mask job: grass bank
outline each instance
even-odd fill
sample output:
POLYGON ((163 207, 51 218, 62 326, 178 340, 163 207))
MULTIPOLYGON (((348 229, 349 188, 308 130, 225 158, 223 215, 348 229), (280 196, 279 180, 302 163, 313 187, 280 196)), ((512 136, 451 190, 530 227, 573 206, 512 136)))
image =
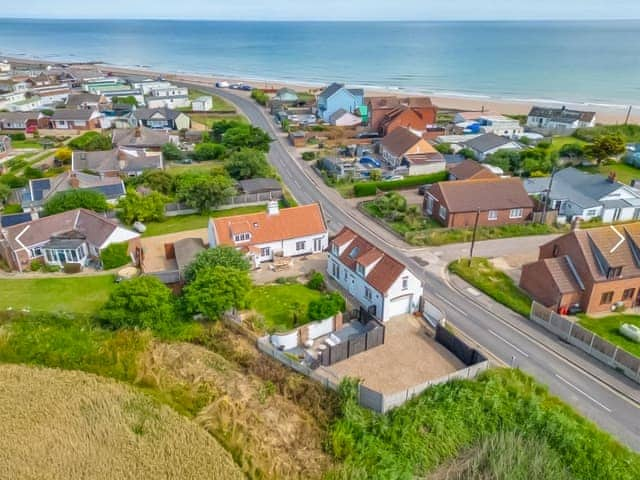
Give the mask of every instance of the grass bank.
POLYGON ((192 121, 203 125, 207 127, 207 129, 211 129, 215 123, 224 120, 237 121, 246 123, 247 119, 243 115, 233 114, 216 114, 213 112, 208 114, 190 114, 192 121))
POLYGON ((640 357, 640 343, 630 340, 619 333, 619 327, 625 323, 634 325, 640 327, 640 315, 612 315, 596 318, 582 314, 578 315, 580 325, 602 337, 614 344, 617 345, 628 352, 640 357))
POLYGON ((531 306, 531 300, 514 282, 509 276, 494 267, 487 258, 474 258, 469 265, 468 259, 460 259, 449 264, 449 271, 458 275, 466 281, 495 300, 522 315, 528 317, 531 306))
POLYGON ((301 284, 288 284, 286 285, 274 285, 258 286, 253 289, 249 297, 250 304, 257 313, 264 317, 264 329, 270 332, 279 331, 283 332, 308 322, 307 311, 310 302, 321 297, 323 293, 311 289, 301 284))

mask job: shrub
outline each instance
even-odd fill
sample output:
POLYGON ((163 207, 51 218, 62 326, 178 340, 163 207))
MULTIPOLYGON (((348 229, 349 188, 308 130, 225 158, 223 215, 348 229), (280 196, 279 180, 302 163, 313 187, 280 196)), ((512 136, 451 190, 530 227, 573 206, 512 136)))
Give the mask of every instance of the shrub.
POLYGON ((17 204, 6 204, 4 208, 3 213, 6 215, 11 214, 22 213, 23 209, 21 205, 17 204))
POLYGON ((312 151, 307 151, 302 153, 302 159, 306 161, 311 161, 315 159, 316 157, 316 153, 312 151))
POLYGON ((25 133, 12 133, 8 135, 11 140, 14 141, 24 141, 26 140, 26 136, 25 133))
POLYGON ((401 180, 393 181, 370 182, 362 183, 356 183, 354 186, 354 193, 356 197, 370 196, 375 195, 377 189, 384 191, 389 191, 419 186, 425 184, 438 183, 436 182, 446 181, 448 177, 448 172, 443 171, 431 174, 407 177, 401 180))
POLYGON ((56 159, 64 165, 67 165, 71 163, 72 155, 72 150, 68 147, 65 146, 58 149, 56 151, 54 155, 56 159))
POLYGON ((109 207, 105 196, 101 193, 96 191, 86 189, 84 190, 70 190, 56 193, 51 199, 46 202, 45 206, 45 210, 48 215, 51 215, 79 208, 83 208, 98 212, 105 212, 109 207))
POLYGON ((31 166, 27 166, 23 171, 23 176, 27 179, 36 179, 43 178, 44 174, 43 174, 42 170, 39 169, 31 166))
POLYGON ((251 265, 245 254, 233 247, 229 246, 219 246, 214 248, 204 250, 197 255, 193 262, 189 264, 184 273, 185 280, 188 282, 192 281, 200 272, 208 268, 212 268, 218 266, 222 266, 237 269, 243 271, 249 271, 251 265))
POLYGON ((105 151, 113 149, 113 145, 109 136, 100 134, 101 133, 90 131, 72 140, 68 145, 74 150, 89 151, 105 151))
POLYGON ((183 159, 183 152, 173 143, 170 142, 163 145, 162 150, 163 155, 166 160, 171 161, 177 161, 183 159))
POLYGON ((41 259, 33 259, 30 263, 30 269, 32 272, 36 272, 42 270, 44 266, 44 264, 41 259))
POLYGON ((377 183, 372 182, 370 183, 358 183, 354 185, 354 196, 359 197, 372 196, 376 194, 377 190, 377 183))
POLYGON ((224 146, 220 144, 214 143, 199 143, 195 148, 193 154, 193 159, 198 162, 212 160, 217 160, 221 158, 225 155, 226 150, 224 146))
POLYGON ((319 299, 311 301, 308 308, 308 317, 312 320, 323 320, 346 310, 346 301, 338 292, 333 292, 326 295, 319 299))
POLYGON ((12 188, 20 188, 26 186, 28 182, 28 179, 24 177, 19 177, 11 173, 9 173, 4 175, 0 175, 0 182, 5 184, 12 188))
POLYGON ((108 270, 120 267, 128 264, 132 260, 128 254, 128 243, 124 242, 122 243, 114 243, 102 250, 100 255, 104 269, 108 270))
POLYGON ((254 89, 251 93, 251 98, 261 105, 266 106, 269 100, 269 98, 267 94, 263 91, 259 89, 254 89))
POLYGON ((323 274, 319 272, 313 272, 309 280, 306 285, 307 287, 311 289, 320 291, 324 291, 326 287, 325 280, 323 274))

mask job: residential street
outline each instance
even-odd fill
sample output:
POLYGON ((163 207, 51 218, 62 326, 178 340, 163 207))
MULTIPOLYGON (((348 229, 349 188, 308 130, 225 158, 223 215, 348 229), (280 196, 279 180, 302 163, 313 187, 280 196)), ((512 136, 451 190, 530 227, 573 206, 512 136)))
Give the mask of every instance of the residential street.
MULTIPOLYGON (((300 204, 319 202, 322 206, 331 231, 335 234, 344 224, 402 261, 425 281, 425 298, 445 311, 448 321, 460 330, 474 343, 489 351, 493 360, 508 365, 515 365, 549 386, 551 391, 636 450, 640 450, 640 390, 637 385, 602 364, 560 341, 511 311, 475 291, 456 278, 449 279, 445 267, 449 261, 468 254, 468 245, 453 245, 441 247, 413 249, 363 214, 350 202, 345 201, 336 191, 326 186, 307 164, 296 159, 294 150, 269 119, 263 109, 246 96, 228 91, 200 85, 189 85, 202 90, 206 90, 234 103, 245 113, 252 123, 264 129, 277 139, 272 145, 268 158, 300 204)), ((528 252, 553 237, 546 236, 479 242, 475 251, 477 255, 490 256, 528 252)))

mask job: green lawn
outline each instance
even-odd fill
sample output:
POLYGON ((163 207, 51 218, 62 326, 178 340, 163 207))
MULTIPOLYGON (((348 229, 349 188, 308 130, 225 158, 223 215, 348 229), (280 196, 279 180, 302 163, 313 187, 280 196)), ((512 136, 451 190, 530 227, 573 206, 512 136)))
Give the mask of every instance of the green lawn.
POLYGON ((234 105, 221 98, 221 97, 197 90, 189 89, 189 99, 194 100, 202 96, 212 97, 212 112, 221 111, 225 112, 232 111, 237 111, 234 105))
POLYGON ((233 114, 221 114, 217 115, 213 114, 191 114, 190 116, 193 122, 199 123, 206 126, 207 128, 211 129, 215 123, 224 120, 237 121, 246 123, 247 119, 243 115, 233 114))
POLYGON ((572 136, 556 136, 558 137, 553 137, 551 145, 551 150, 555 152, 559 152, 559 151, 564 145, 571 144, 579 144, 583 146, 587 145, 587 142, 579 139, 572 136))
POLYGON ((194 162, 190 164, 185 164, 174 162, 170 163, 165 170, 166 171, 171 174, 180 174, 188 172, 196 172, 209 171, 215 167, 224 167, 224 161, 204 161, 202 162, 194 162))
POLYGON ((168 217, 162 222, 153 222, 145 223, 147 229, 142 236, 148 237, 196 229, 206 228, 208 223, 208 218, 214 218, 252 213, 266 211, 266 206, 262 205, 248 206, 222 210, 217 210, 204 215, 197 214, 172 217, 168 217))
POLYGON ((249 298, 251 305, 260 315, 264 316, 266 330, 270 332, 290 330, 296 326, 307 322, 307 310, 310 302, 321 297, 323 293, 308 288, 301 284, 288 284, 286 285, 276 285, 258 286, 254 288, 249 298))
POLYGON ((43 149, 42 144, 38 140, 30 139, 25 140, 20 140, 12 141, 12 148, 17 149, 43 149))
POLYGON ((622 324, 627 323, 640 327, 640 315, 624 315, 620 314, 597 318, 590 317, 583 314, 579 314, 579 324, 585 328, 591 331, 622 348, 630 353, 640 357, 640 343, 633 342, 620 334, 618 329, 622 324))
POLYGON ((522 315, 528 317, 530 312, 531 304, 531 300, 513 281, 510 277, 503 272, 497 269, 485 258, 474 258, 470 266, 468 259, 460 259, 449 264, 449 270, 458 275, 469 283, 495 300, 522 315))
POLYGON ((629 185, 632 179, 640 179, 640 169, 624 163, 615 163, 617 164, 596 166, 582 167, 582 170, 592 173, 598 173, 605 176, 608 176, 610 172, 615 172, 618 181, 628 185, 629 185))
POLYGON ((24 279, 0 279, 0 310, 11 308, 18 310, 27 308, 33 311, 56 312, 93 313, 104 304, 115 285, 113 275, 102 275, 98 276, 89 276, 24 279))

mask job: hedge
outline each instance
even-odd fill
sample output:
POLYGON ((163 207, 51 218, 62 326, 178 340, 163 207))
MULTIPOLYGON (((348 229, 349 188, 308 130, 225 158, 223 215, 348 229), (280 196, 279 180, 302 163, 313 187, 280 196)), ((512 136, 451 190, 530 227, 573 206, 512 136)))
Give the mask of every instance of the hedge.
POLYGON ((376 194, 377 190, 386 191, 390 191, 419 186, 425 184, 430 184, 448 180, 448 171, 442 171, 436 173, 424 175, 411 176, 398 181, 388 181, 370 182, 356 183, 354 186, 354 194, 356 197, 371 196, 376 194))

